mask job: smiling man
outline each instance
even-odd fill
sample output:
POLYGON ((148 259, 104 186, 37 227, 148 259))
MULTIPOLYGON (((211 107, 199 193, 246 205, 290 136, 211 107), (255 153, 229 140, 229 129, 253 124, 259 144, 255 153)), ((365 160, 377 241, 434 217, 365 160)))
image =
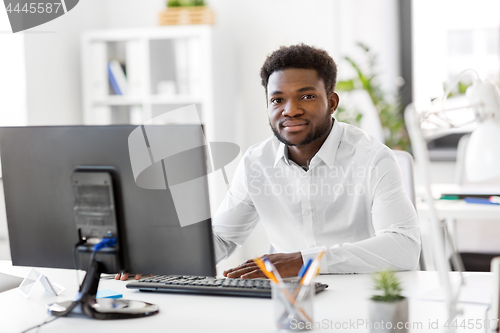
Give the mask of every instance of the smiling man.
MULTIPOLYGON (((296 276, 305 261, 325 249, 326 253, 321 262, 321 273, 365 273, 387 268, 398 270, 411 270, 417 268, 420 250, 420 237, 415 209, 404 192, 399 167, 391 150, 358 128, 335 120, 332 116, 339 105, 339 97, 334 91, 337 72, 335 62, 325 51, 302 44, 288 47, 282 47, 267 58, 261 70, 261 76, 267 99, 269 122, 274 136, 248 149, 238 167, 231 188, 213 221, 216 257, 218 262, 228 256, 243 243, 259 221, 263 223, 272 247, 278 253, 266 255, 276 266, 282 276, 296 276)), ((239 266, 224 272, 224 276, 247 278, 264 277, 253 261, 249 260, 239 266)))

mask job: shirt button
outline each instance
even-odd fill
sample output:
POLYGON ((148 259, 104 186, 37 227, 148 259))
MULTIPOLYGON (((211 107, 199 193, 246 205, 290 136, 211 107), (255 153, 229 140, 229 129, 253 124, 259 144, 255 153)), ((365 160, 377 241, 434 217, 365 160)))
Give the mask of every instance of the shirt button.
POLYGON ((307 211, 304 211, 303 215, 305 216, 309 216, 310 215, 310 211, 309 210, 305 210, 307 211))
POLYGON ((317 246, 313 245, 310 245, 310 248, 315 248, 317 246))

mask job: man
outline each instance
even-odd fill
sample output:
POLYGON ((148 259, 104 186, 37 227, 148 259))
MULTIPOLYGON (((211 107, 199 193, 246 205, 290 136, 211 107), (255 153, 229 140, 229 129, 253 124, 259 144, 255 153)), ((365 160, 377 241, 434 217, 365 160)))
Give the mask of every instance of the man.
MULTIPOLYGON (((249 148, 239 164, 230 189, 213 220, 214 242, 217 263, 228 257, 238 246, 243 244, 260 219, 263 223, 272 246, 278 253, 266 255, 275 265, 282 276, 296 276, 304 262, 326 248, 326 253, 321 262, 321 273, 365 273, 387 268, 398 270, 411 270, 417 268, 420 251, 420 237, 415 209, 404 192, 398 165, 391 150, 356 127, 336 121, 332 116, 339 103, 339 96, 334 92, 337 71, 335 62, 325 51, 302 44, 278 49, 267 58, 261 70, 262 84, 265 88, 270 126, 275 136, 249 148)), ((251 259, 244 263, 223 273, 227 277, 255 278, 264 276, 251 259)), ((117 274, 116 278, 126 280, 129 274, 117 274)))
MULTIPOLYGON (((213 220, 213 226, 217 263, 228 256, 246 240, 260 218, 264 226, 272 246, 278 253, 266 255, 275 265, 282 276, 295 276, 307 259, 326 249, 321 265, 321 273, 364 273, 386 268, 397 270, 411 270, 417 268, 420 250, 420 237, 415 209, 404 192, 398 165, 391 150, 356 127, 336 121, 332 116, 340 100, 334 91, 337 70, 333 59, 323 50, 302 44, 288 47, 282 47, 267 58, 261 70, 262 83, 266 92, 269 120, 274 136, 248 149, 238 167, 229 192, 213 220)), ((241 265, 223 272, 226 277, 256 278, 265 276, 251 259, 241 265)))

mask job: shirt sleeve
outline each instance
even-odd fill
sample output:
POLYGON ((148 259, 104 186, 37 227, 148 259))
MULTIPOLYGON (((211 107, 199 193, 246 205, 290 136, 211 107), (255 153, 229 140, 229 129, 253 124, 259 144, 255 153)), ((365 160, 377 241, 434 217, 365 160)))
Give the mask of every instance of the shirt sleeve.
POLYGON ((237 167, 231 186, 222 203, 212 220, 214 245, 215 254, 217 263, 226 258, 239 246, 241 246, 253 230, 258 222, 259 218, 255 207, 250 197, 247 184, 247 177, 245 165, 246 153, 237 167))
MULTIPOLYGON (((382 269, 403 270, 414 270, 418 265, 421 247, 420 232, 415 208, 406 194, 402 184, 401 173, 393 152, 385 148, 374 157, 370 174, 368 178, 367 185, 370 189, 372 201, 371 217, 375 236, 358 242, 337 244, 327 249, 321 263, 321 273, 371 273, 382 269)), ((323 248, 314 248, 301 251, 304 261, 310 258, 314 258, 323 248)))

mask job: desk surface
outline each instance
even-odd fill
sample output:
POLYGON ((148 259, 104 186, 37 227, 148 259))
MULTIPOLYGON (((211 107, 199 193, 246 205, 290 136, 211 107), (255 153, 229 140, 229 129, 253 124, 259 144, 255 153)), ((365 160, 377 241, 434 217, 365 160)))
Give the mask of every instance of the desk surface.
MULTIPOLYGON (((500 216, 500 205, 496 205, 474 204, 468 203, 463 200, 435 200, 435 207, 440 218, 460 219, 483 220, 498 220, 500 216)), ((480 194, 491 193, 498 194, 500 189, 495 187, 490 188, 480 187, 463 187, 453 184, 432 184, 432 191, 434 199, 439 199, 443 193, 454 194, 461 194, 465 193, 472 194, 480 194)), ((419 214, 426 213, 429 209, 427 203, 417 199, 416 203, 419 214)), ((416 192, 421 194, 426 192, 424 186, 417 186, 416 192)))
MULTIPOLYGON (((123 293, 124 298, 145 301, 160 305, 160 314, 148 318, 108 321, 101 321, 84 318, 61 318, 41 328, 39 332, 137 332, 141 330, 151 332, 275 332, 273 320, 273 300, 261 299, 188 295, 179 295, 131 291, 125 288, 126 283, 108 278, 102 278, 100 284, 100 289, 110 289, 123 293)), ((330 285, 326 291, 316 296, 314 303, 314 321, 319 322, 317 331, 369 332, 366 323, 368 319, 368 299, 372 292, 370 275, 359 274, 355 275, 321 275, 316 280, 330 285), (343 329, 338 325, 345 325, 343 329)), ((39 285, 30 298, 26 299, 15 290, 0 293, 0 332, 19 332, 47 320, 46 304, 73 298, 77 288, 75 270, 36 268, 48 277, 50 281, 58 283, 67 288, 63 294, 57 297, 49 294, 39 285)), ((439 332, 443 330, 429 328, 429 323, 439 321, 440 328, 444 325, 445 311, 444 302, 419 301, 416 297, 440 286, 437 272, 415 272, 399 272, 405 293, 410 299, 410 322, 416 327, 409 332, 439 332)), ((464 304, 464 316, 458 319, 484 320, 486 305, 464 304)), ((0 272, 20 276, 26 275, 31 268, 27 267, 13 267, 9 261, 0 261, 0 272)), ((491 273, 464 273, 468 275, 476 275, 491 279, 491 273)), ((484 329, 467 329, 462 332, 484 332, 484 329)), ((458 280, 458 274, 452 273, 452 278, 458 280)))
MULTIPOLYGON (((471 220, 499 220, 500 216, 500 205, 492 205, 468 203, 463 200, 435 200, 435 207, 438 217, 443 218, 471 220)), ((417 209, 419 213, 425 215, 429 208, 427 203, 420 201, 417 204, 417 209)))

